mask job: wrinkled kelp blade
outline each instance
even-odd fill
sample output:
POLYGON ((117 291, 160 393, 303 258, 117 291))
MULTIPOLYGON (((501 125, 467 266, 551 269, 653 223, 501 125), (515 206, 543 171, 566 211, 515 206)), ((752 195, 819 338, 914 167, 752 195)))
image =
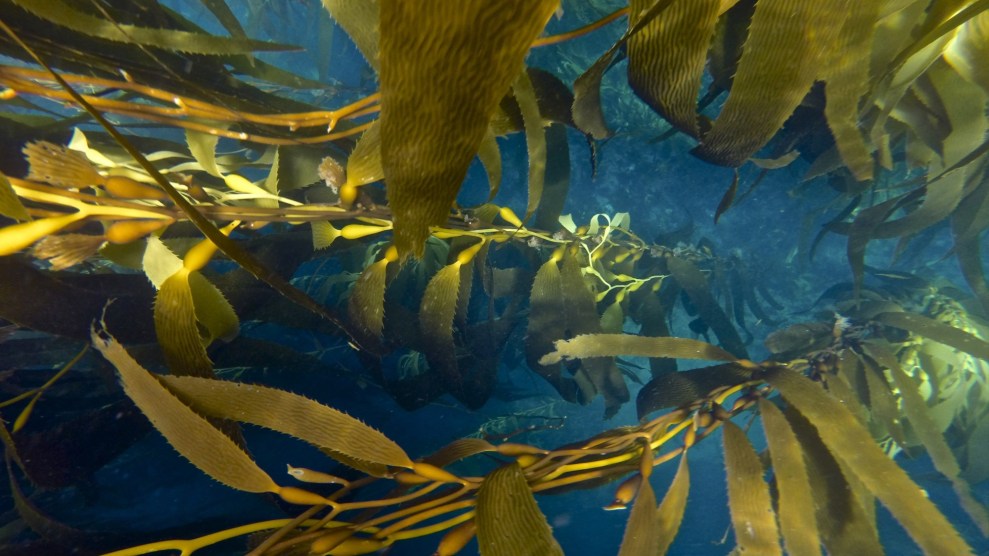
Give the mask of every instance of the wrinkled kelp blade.
POLYGON ((878 362, 889 370, 899 391, 903 411, 908 419, 913 430, 929 454, 936 469, 950 480, 963 508, 977 525, 984 536, 989 534, 989 513, 984 506, 973 497, 970 486, 961 476, 961 470, 953 452, 930 414, 925 400, 918 390, 918 385, 904 372, 896 358, 889 350, 880 344, 871 342, 864 345, 866 352, 878 362))
POLYGON ((423 351, 431 367, 443 375, 448 388, 457 395, 461 388, 461 377, 458 369, 453 334, 453 326, 460 287, 461 264, 455 263, 444 267, 431 278, 423 294, 419 314, 420 335, 423 342, 423 351))
POLYGON ((94 331, 92 337, 93 344, 118 370, 126 393, 145 414, 156 428, 179 453, 204 472, 218 481, 233 488, 250 492, 277 492, 279 488, 265 472, 259 468, 245 452, 227 436, 182 402, 130 356, 123 347, 111 337, 103 337, 94 331))
POLYGON ((686 451, 681 457, 676 474, 657 511, 657 523, 656 527, 658 531, 659 543, 655 554, 662 556, 667 553, 677 533, 682 522, 687 502, 690 486, 690 474, 686 451))
POLYGON ((563 555, 563 551, 553 537, 552 532, 533 496, 520 466, 513 462, 488 474, 478 492, 476 516, 478 545, 482 556, 518 556, 522 555, 545 556, 563 555))
POLYGON ((739 166, 767 142, 781 127, 810 89, 820 69, 819 62, 822 51, 832 48, 846 8, 830 3, 807 2, 803 0, 760 0, 757 4, 728 97, 721 112, 695 153, 706 161, 729 166, 739 166))
POLYGON ((767 484, 763 478, 764 471, 758 455, 742 430, 731 421, 725 421, 723 425, 724 450, 728 489, 729 503, 736 542, 740 552, 764 555, 782 555, 779 545, 779 534, 767 484))
POLYGON ((197 321, 205 327, 209 334, 206 342, 211 342, 218 339, 229 340, 236 336, 239 330, 239 320, 233 308, 221 291, 200 273, 195 271, 190 273, 188 279, 197 321))
POLYGON ((228 381, 172 376, 162 378, 168 388, 197 410, 207 415, 249 423, 281 432, 308 442, 318 447, 329 449, 360 460, 399 467, 411 467, 411 461, 401 448, 377 430, 346 414, 302 396, 277 389, 228 381))
POLYGON ((781 531, 787 553, 795 556, 812 555, 820 555, 820 542, 815 515, 815 501, 811 490, 803 453, 797 439, 782 413, 773 403, 760 398, 759 407, 770 452, 778 499, 778 511, 781 531))
POLYGON ((384 258, 367 267, 355 283, 348 299, 348 316, 355 325, 355 331, 363 335, 363 341, 371 345, 377 345, 382 335, 385 309, 384 304, 387 265, 389 261, 384 258))
POLYGON ((735 356, 717 347, 702 341, 684 338, 664 337, 646 337, 629 334, 584 334, 568 340, 555 341, 555 350, 539 359, 541 364, 548 365, 566 359, 625 356, 680 358, 722 361, 736 361, 735 356))
POLYGON ((655 494, 648 479, 643 479, 638 490, 633 506, 630 512, 623 536, 618 555, 623 556, 653 555, 658 553, 660 529, 656 527, 656 501, 655 494))
POLYGON ((18 6, 47 21, 87 35, 115 42, 133 43, 145 46, 150 46, 187 53, 217 55, 241 54, 261 50, 289 50, 295 47, 260 41, 215 36, 185 31, 134 26, 100 18, 78 10, 70 5, 59 0, 11 0, 18 6))
POLYGON ((384 178, 384 172, 382 168, 381 155, 380 121, 376 120, 364 131, 347 160, 346 165, 346 185, 355 187, 378 181, 384 178))
POLYGON ((846 408, 811 381, 785 368, 774 368, 767 371, 765 379, 780 391, 786 401, 791 404, 814 425, 824 443, 889 510, 926 554, 972 554, 971 549, 948 521, 905 472, 886 456, 869 434, 846 408))
POLYGON ((176 374, 204 377, 214 377, 212 364, 199 333, 194 302, 189 280, 190 271, 182 268, 166 280, 161 286, 155 299, 154 312, 155 328, 159 343, 169 368, 176 374))
POLYGON ((380 58, 382 159, 390 205, 393 209, 396 247, 403 256, 410 253, 421 254, 429 226, 444 222, 498 103, 522 70, 523 56, 558 5, 559 0, 515 0, 495 3, 479 2, 464 3, 451 10, 446 2, 411 3, 400 0, 383 0, 380 13, 380 58))
MULTIPOLYGON (((629 84, 638 95, 676 128, 696 138, 700 135, 697 119, 696 106, 708 50, 718 17, 721 2, 717 0, 676 0, 661 17, 655 18, 627 42, 629 84)), ((634 25, 644 11, 653 4, 655 0, 630 0, 630 23, 634 25)))

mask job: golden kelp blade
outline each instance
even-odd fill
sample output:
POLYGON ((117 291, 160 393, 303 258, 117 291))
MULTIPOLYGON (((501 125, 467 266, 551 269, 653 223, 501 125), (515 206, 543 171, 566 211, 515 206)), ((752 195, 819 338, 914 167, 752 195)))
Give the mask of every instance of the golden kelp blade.
POLYGON ((423 351, 430 365, 444 376, 447 387, 458 393, 460 389, 461 377, 458 369, 453 334, 453 325, 460 288, 461 264, 455 263, 444 267, 432 277, 423 294, 419 314, 419 323, 420 333, 423 343, 423 351))
POLYGON ((299 395, 269 387, 193 377, 164 377, 165 384, 186 402, 205 415, 244 422, 275 430, 359 460, 410 469, 412 462, 401 448, 377 430, 344 413, 299 395))
POLYGON ((681 457, 677 472, 657 511, 657 527, 659 539, 656 554, 662 556, 667 553, 678 531, 683 519, 690 487, 690 475, 687 455, 685 451, 681 457))
POLYGON ((152 375, 138 364, 116 340, 94 329, 92 333, 92 343, 118 370, 126 393, 177 451, 202 471, 218 481, 233 488, 250 492, 278 492, 279 487, 237 444, 177 398, 152 375))
POLYGON ((657 554, 661 531, 656 526, 656 503, 655 494, 647 477, 641 482, 631 511, 626 526, 619 552, 619 556, 634 556, 646 554, 650 555, 657 554))
POLYGON ((567 359, 602 357, 613 357, 621 355, 644 357, 659 357, 685 359, 696 359, 722 361, 737 361, 736 357, 720 348, 699 340, 669 337, 646 337, 629 334, 585 334, 566 340, 560 340, 555 343, 556 350, 544 356, 539 360, 540 364, 548 365, 567 359))
POLYGON ((0 215, 22 222, 30 220, 30 216, 14 191, 7 177, 0 172, 0 215))
POLYGON ((735 537, 739 552, 766 555, 782 555, 779 543, 779 534, 767 484, 763 478, 763 468, 757 454, 743 431, 731 421, 725 421, 723 425, 724 448, 730 510, 735 537))
MULTIPOLYGON (((700 135, 697 118, 696 106, 708 50, 719 13, 720 0, 676 0, 663 15, 652 20, 641 31, 630 38, 627 44, 628 58, 628 82, 637 95, 645 101, 676 128, 696 138, 700 135)), ((630 24, 634 25, 640 14, 656 0, 631 0, 630 5, 630 24)))
POLYGON ((526 140, 529 167, 528 178, 528 198, 525 216, 521 219, 526 222, 536 211, 543 193, 547 158, 546 133, 535 90, 527 70, 523 69, 519 74, 512 86, 512 92, 519 106, 523 121, 526 140))
POLYGON ((386 256, 367 267, 355 283, 348 299, 348 317, 356 326, 354 331, 360 334, 362 342, 367 342, 372 346, 379 345, 384 326, 384 315, 385 311, 384 302, 386 282, 386 270, 390 261, 387 253, 386 256))
POLYGON ((821 543, 815 517, 815 502, 813 498, 803 454, 797 439, 782 413, 773 403, 760 398, 759 405, 770 453, 778 494, 778 509, 780 525, 787 553, 795 555, 819 555, 821 543))
POLYGON ((867 430, 858 423, 853 414, 814 383, 786 368, 779 367, 768 369, 764 377, 768 383, 778 389, 784 399, 813 424, 825 445, 889 510, 926 554, 972 554, 972 551, 951 524, 925 495, 917 484, 878 447, 867 430))
POLYGON ((559 4, 559 0, 513 0, 498 2, 449 3, 436 1, 411 3, 403 0, 382 0, 380 22, 382 164, 385 172, 389 203, 395 218, 395 245, 403 256, 410 253, 421 254, 429 226, 444 222, 495 109, 522 68, 524 54, 559 4))
POLYGON ((844 4, 811 2, 804 0, 760 0, 757 4, 729 95, 721 112, 695 152, 701 158, 720 165, 739 166, 767 142, 794 111, 819 76, 821 57, 832 53, 836 37, 848 9, 844 4))
POLYGON ((478 545, 482 556, 517 556, 522 555, 563 556, 563 552, 552 533, 534 498, 520 466, 516 463, 511 463, 488 474, 478 492, 476 516, 478 545))

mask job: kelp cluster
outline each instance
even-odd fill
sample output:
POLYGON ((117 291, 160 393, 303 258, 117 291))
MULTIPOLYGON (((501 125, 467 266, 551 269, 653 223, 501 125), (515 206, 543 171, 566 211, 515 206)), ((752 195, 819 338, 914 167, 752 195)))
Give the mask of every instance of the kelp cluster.
MULTIPOLYGON (((380 91, 334 97, 331 111, 290 99, 289 89, 320 85, 264 62, 254 53, 291 47, 250 38, 226 1, 201 2, 229 35, 215 36, 156 1, 137 11, 127 2, 0 0, 0 52, 12 59, 0 66, 7 164, 0 181, 0 314, 5 348, 67 362, 42 385, 22 384, 19 372, 8 373, 6 407, 20 407, 17 419, 2 432, 17 516, 50 547, 139 544, 112 534, 92 535, 48 517, 21 485, 25 477, 38 490, 76 485, 124 451, 151 423, 190 463, 226 486, 310 508, 297 517, 249 524, 189 540, 162 541, 117 551, 120 555, 172 549, 185 553, 247 535, 253 554, 366 554, 412 538, 441 534, 436 554, 455 554, 476 536, 482 555, 563 553, 533 497, 620 481, 611 509, 631 509, 619 554, 666 553, 682 521, 690 484, 688 454, 695 443, 721 430, 732 524, 738 550, 762 554, 882 553, 874 505, 881 501, 926 554, 965 554, 972 550, 890 454, 927 452, 983 535, 989 534, 989 515, 969 487, 985 478, 987 326, 978 318, 989 306, 979 251, 987 204, 985 34, 988 2, 897 0, 832 4, 799 0, 633 0, 627 7, 569 33, 539 36, 560 5, 555 0, 464 3, 328 0, 322 3, 377 73, 380 91), (783 328, 765 340, 772 357, 758 364, 749 358, 755 334, 787 317, 746 254, 719 255, 707 239, 666 245, 637 237, 626 213, 597 214, 582 223, 563 213, 569 180, 569 127, 595 147, 610 134, 602 108, 601 77, 625 55, 630 88, 708 161, 736 169, 751 160, 765 172, 808 159, 808 178, 825 175, 843 208, 820 231, 846 235, 853 281, 827 291, 824 319, 783 328), (482 408, 507 357, 515 355, 568 402, 586 404, 600 396, 608 418, 630 399, 635 357, 648 359, 649 377, 636 396, 639 423, 553 449, 512 441, 515 430, 496 439, 465 438, 416 460, 385 435, 342 412, 284 390, 218 378, 225 352, 263 353, 282 364, 321 365, 286 347, 238 336, 245 321, 319 330, 358 355, 369 380, 411 411, 449 394, 468 409, 482 408), (946 222, 976 303, 913 277, 867 268, 865 250, 872 240, 899 238, 898 254, 921 232, 946 222), (30 432, 36 405, 74 376, 81 342, 105 356, 126 395, 44 433, 30 432), (289 466, 294 485, 274 480, 251 456, 239 423, 265 427, 311 444, 360 478, 289 466), (627 32, 570 87, 549 71, 523 65, 528 50, 573 39, 627 16, 627 32), (503 169, 498 137, 522 132, 528 156, 526 204, 517 211, 498 204, 503 169), (67 438, 113 437, 71 473, 38 461, 67 438), (490 194, 478 207, 457 205, 462 182, 475 156, 484 166, 490 194), (679 458, 679 469, 660 504, 649 480, 654 467, 679 458), (758 414, 768 445, 761 455, 733 418, 758 414), (713 366, 678 372, 676 359, 717 361, 713 366), (46 98, 81 110, 51 109, 46 98), (691 333, 719 344, 675 337, 691 333)), ((738 170, 715 215, 732 207, 740 182, 738 170)))

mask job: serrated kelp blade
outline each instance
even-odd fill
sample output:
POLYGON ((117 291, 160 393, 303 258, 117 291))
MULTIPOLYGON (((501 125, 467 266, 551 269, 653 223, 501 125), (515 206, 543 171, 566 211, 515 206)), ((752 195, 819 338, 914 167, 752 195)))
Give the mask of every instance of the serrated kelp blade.
MULTIPOLYGON (((676 0, 661 17, 654 19, 628 41, 628 82, 636 94, 678 129, 696 138, 699 134, 696 106, 708 50, 718 17, 721 0, 676 0)), ((632 0, 629 5, 630 23, 634 24, 638 18, 656 0, 632 0)))
POLYGON ((690 488, 690 473, 686 451, 681 457, 676 474, 661 503, 656 513, 657 518, 658 544, 655 554, 662 556, 666 554, 677 534, 683 519, 690 488))
POLYGON ((372 340, 377 342, 382 336, 385 309, 384 302, 386 279, 387 259, 382 259, 367 267, 354 284, 348 299, 348 314, 350 321, 356 325, 356 330, 372 340))
POLYGON ((976 16, 962 25, 947 46, 943 54, 945 61, 951 65, 956 71, 966 79, 978 85, 989 94, 989 69, 984 61, 989 58, 989 10, 976 16))
POLYGON ((457 396, 461 386, 461 377, 458 369, 453 334, 453 323, 456 312, 460 284, 461 264, 455 263, 444 267, 431 278, 424 291, 420 306, 419 317, 419 330, 423 345, 423 351, 431 367, 443 375, 447 387, 457 396))
POLYGON ((540 266, 533 281, 529 296, 530 309, 524 345, 526 361, 529 367, 549 382, 566 401, 577 402, 577 387, 572 378, 563 375, 559 364, 543 365, 538 362, 540 358, 553 349, 553 342, 565 336, 566 322, 559 317, 564 313, 562 288, 558 263, 551 259, 540 266))
POLYGON ((292 50, 296 47, 261 41, 208 35, 194 32, 157 28, 141 27, 100 18, 78 10, 66 3, 59 0, 12 0, 15 4, 46 21, 86 35, 114 42, 130 43, 193 54, 222 55, 243 54, 258 51, 292 50))
POLYGON ((474 455, 482 453, 495 451, 496 447, 486 440, 478 438, 464 438, 451 442, 422 460, 438 467, 444 467, 449 464, 474 455))
POLYGON ((920 206, 914 210, 900 218, 881 223, 872 231, 872 238, 878 238, 907 237, 936 224, 952 214, 964 197, 963 193, 967 179, 967 172, 965 168, 961 168, 947 174, 936 182, 922 186, 924 198, 920 206))
POLYGON ((784 399, 813 424, 825 445, 888 509, 926 554, 973 554, 971 550, 952 525, 927 497, 916 483, 879 448, 867 430, 859 424, 852 413, 810 380, 787 369, 778 367, 767 370, 765 377, 767 382, 779 390, 784 399))
POLYGON ((512 92, 518 104, 523 119, 529 167, 528 172, 528 199, 523 222, 527 221, 535 213, 542 198, 547 159, 547 153, 546 134, 535 89, 527 71, 523 69, 519 74, 512 86, 512 92))
POLYGON ((779 523, 787 553, 795 556, 812 555, 820 555, 820 541, 815 514, 815 502, 811 489, 807 469, 799 442, 782 413, 772 402, 759 398, 759 409, 770 453, 777 491, 779 523))
POLYGON ((92 336, 93 344, 118 370, 126 393, 149 419, 155 427, 180 454, 201 470, 218 481, 230 487, 249 492, 276 492, 279 488, 272 480, 236 443, 181 401, 156 378, 138 364, 115 339, 94 332, 92 336))
POLYGON ((542 357, 540 363, 546 365, 558 362, 564 359, 627 356, 710 360, 717 361, 737 361, 735 356, 715 346, 702 341, 684 338, 666 337, 646 337, 629 334, 585 334, 566 340, 560 340, 555 343, 555 350, 542 357))
POLYGON ((804 453, 812 495, 815 501, 815 513, 817 526, 822 541, 829 554, 860 554, 864 556, 881 556, 885 553, 879 539, 874 516, 875 499, 857 482, 853 483, 848 480, 839 463, 823 443, 811 424, 791 406, 785 409, 784 414, 804 453))
POLYGON ((157 293, 154 306, 154 319, 157 338, 169 368, 173 374, 203 377, 210 377, 214 376, 212 363, 206 351, 198 329, 194 300, 189 281, 189 271, 183 268, 164 281, 157 293))
POLYGON ((359 186, 378 181, 384 178, 381 156, 381 135, 380 120, 376 120, 364 131, 347 160, 346 167, 346 185, 359 186))
POLYGON ((0 173, 0 215, 22 222, 30 220, 30 216, 18 197, 14 191, 9 179, 2 173, 0 173))
POLYGON ((875 320, 886 325, 896 327, 952 347, 989 362, 989 343, 968 332, 932 318, 917 314, 904 312, 885 312, 874 316, 875 320))
POLYGON ((479 2, 462 4, 452 11, 444 2, 410 3, 399 0, 382 0, 380 54, 382 161, 385 172, 389 204, 393 209, 396 247, 402 255, 422 253, 429 226, 444 223, 471 161, 476 154, 495 109, 523 67, 523 59, 531 44, 559 4, 559 0, 513 0, 495 3, 479 2))
POLYGON ((852 2, 843 4, 848 11, 837 38, 837 43, 830 56, 830 64, 826 71, 826 83, 825 88, 826 102, 824 112, 838 151, 846 167, 850 169, 856 179, 861 181, 872 179, 874 162, 859 125, 859 106, 861 97, 868 93, 871 84, 869 80, 869 65, 862 62, 870 55, 875 26, 879 15, 880 2, 852 2))
POLYGON ((972 494, 970 486, 965 479, 961 477, 961 469, 955 456, 940 429, 932 418, 925 400, 918 390, 918 385, 904 372, 896 358, 885 346, 874 342, 866 342, 863 347, 867 354, 888 369, 899 391, 902 409, 910 423, 912 429, 930 456, 935 468, 950 480, 963 508, 980 530, 984 536, 989 535, 989 511, 972 494))
POLYGON ((164 377, 165 385, 192 407, 206 415, 248 423, 267 428, 298 438, 318 447, 327 448, 360 460, 399 467, 411 467, 411 460, 401 448, 377 430, 346 414, 305 397, 285 391, 267 387, 227 381, 189 377, 164 377))
POLYGON ((618 555, 623 556, 654 555, 658 553, 660 529, 656 527, 656 501, 655 494, 648 479, 644 479, 640 484, 636 497, 627 521, 618 555))
POLYGON ((239 320, 233 308, 221 291, 198 272, 194 271, 189 274, 189 283, 195 309, 196 318, 210 333, 210 341, 218 339, 229 340, 234 338, 239 332, 239 320))
MULTIPOLYGON (((222 178, 223 176, 217 165, 216 154, 216 149, 219 139, 219 135, 207 133, 199 131, 187 129, 185 132, 186 142, 190 152, 205 172, 215 177, 222 178)), ((223 124, 214 124, 222 128, 223 124)))
POLYGON ((379 39, 378 26, 380 0, 364 0, 360 1, 346 0, 322 0, 323 4, 331 16, 349 36, 370 66, 377 71, 379 67, 378 46, 379 39))
POLYGON ((768 486, 763 477, 764 471, 758 455, 743 431, 731 421, 725 421, 723 425, 724 454, 727 478, 729 503, 732 523, 739 552, 766 555, 782 555, 779 543, 779 534, 768 486))
POLYGON ((478 545, 482 556, 563 556, 563 551, 553 536, 551 529, 536 502, 520 466, 516 463, 510 463, 488 474, 478 491, 476 516, 478 545))
POLYGON ((757 4, 728 97, 721 112, 694 152, 703 159, 720 165, 739 166, 770 140, 808 93, 820 70, 820 54, 832 47, 845 11, 832 3, 820 3, 801 0, 760 0, 757 4))

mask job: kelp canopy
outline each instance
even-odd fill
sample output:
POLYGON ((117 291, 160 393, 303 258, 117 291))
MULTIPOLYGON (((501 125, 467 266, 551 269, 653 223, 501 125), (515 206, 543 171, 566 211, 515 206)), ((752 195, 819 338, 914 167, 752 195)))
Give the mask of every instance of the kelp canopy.
POLYGON ((925 554, 966 554, 989 547, 989 515, 980 486, 989 476, 988 287, 980 244, 989 221, 989 1, 632 0, 626 5, 579 0, 428 1, 375 0, 166 2, 0 0, 0 315, 2 436, 12 510, 4 514, 3 544, 24 554, 192 552, 227 543, 238 553, 357 555, 414 546, 448 555, 475 549, 488 555, 579 553, 550 527, 542 496, 592 488, 616 490, 609 510, 628 510, 624 536, 613 549, 623 556, 673 552, 684 520, 714 542, 723 532, 690 523, 689 493, 711 444, 721 442, 732 536, 738 554, 880 554, 904 549, 883 526, 890 515, 925 554), (134 447, 152 428, 198 470, 233 490, 262 495, 266 518, 225 517, 197 527, 111 530, 69 494, 99 506, 106 476, 147 455, 134 447), (650 177, 671 171, 667 158, 704 160, 707 175, 727 175, 724 193, 668 175, 721 224, 694 221, 685 207, 670 207, 671 222, 633 222, 630 213, 663 217, 651 204, 663 190, 617 163, 617 151, 662 152, 650 177), (451 405, 480 427, 472 434, 428 424, 428 432, 371 426, 382 413, 426 414, 451 405), (933 501, 899 462, 926 457, 954 494, 933 501), (803 213, 760 219, 752 201, 789 183, 803 213), (293 467, 256 426, 316 448, 309 467, 293 467), (565 404, 593 405, 611 422, 587 435, 567 424, 565 404), (721 232, 732 218, 761 242, 735 247, 721 232), (844 236, 846 262, 826 255, 832 236, 844 236), (596 178, 593 195, 579 189, 582 176, 596 178), (344 408, 320 402, 330 387, 344 408), (314 69, 291 62, 293 54, 310 56, 314 69), (791 254, 764 254, 770 239, 791 254), (664 482, 653 471, 679 463, 664 482), (341 49, 360 52, 362 70, 341 49))

